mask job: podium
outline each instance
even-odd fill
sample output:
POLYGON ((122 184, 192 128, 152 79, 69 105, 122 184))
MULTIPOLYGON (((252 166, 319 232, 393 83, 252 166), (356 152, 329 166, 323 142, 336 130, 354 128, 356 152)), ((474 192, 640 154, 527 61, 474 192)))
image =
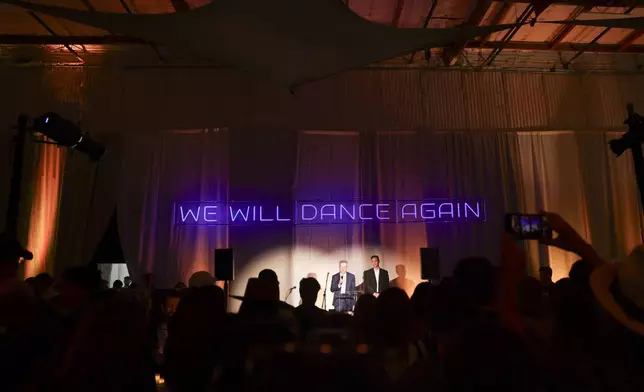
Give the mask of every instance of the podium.
POLYGON ((341 312, 353 312, 358 296, 362 294, 363 292, 355 290, 357 291, 348 292, 343 294, 337 293, 334 297, 334 310, 341 312), (336 304, 342 304, 342 306, 336 307, 336 304))

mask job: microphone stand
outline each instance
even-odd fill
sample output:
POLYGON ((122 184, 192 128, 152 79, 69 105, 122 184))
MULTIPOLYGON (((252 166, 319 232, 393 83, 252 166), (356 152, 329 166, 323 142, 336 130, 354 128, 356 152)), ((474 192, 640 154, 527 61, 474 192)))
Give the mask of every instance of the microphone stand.
POLYGON ((287 301, 292 292, 296 287, 297 286, 294 286, 289 289, 284 301, 284 302, 288 302, 287 301))
POLYGON ((322 305, 321 309, 323 310, 327 310, 326 299, 328 283, 329 273, 328 271, 326 277, 325 282, 325 286, 322 299, 322 305))

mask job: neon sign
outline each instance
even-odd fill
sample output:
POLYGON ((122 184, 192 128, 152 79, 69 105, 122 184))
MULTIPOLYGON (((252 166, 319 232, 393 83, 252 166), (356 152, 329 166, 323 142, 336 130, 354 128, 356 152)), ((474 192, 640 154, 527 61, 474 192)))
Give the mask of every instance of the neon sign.
POLYGON ((383 223, 404 223, 419 222, 436 223, 485 221, 485 203, 482 199, 464 200, 429 199, 413 201, 382 201, 369 203, 360 201, 339 202, 297 201, 294 206, 280 204, 244 202, 187 202, 175 204, 174 219, 176 225, 233 225, 256 224, 287 224, 308 225, 365 223, 371 221, 377 221, 383 223))

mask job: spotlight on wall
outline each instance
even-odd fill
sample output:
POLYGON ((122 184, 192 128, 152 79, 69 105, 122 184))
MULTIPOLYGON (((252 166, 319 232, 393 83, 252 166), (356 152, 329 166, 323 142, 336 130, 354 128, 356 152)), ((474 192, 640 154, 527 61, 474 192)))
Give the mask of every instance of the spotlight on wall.
POLYGON ((58 144, 64 146, 77 150, 88 155, 92 161, 99 161, 105 152, 105 147, 101 144, 91 139, 87 133, 83 134, 81 130, 77 125, 55 113, 48 113, 40 117, 34 119, 32 126, 33 130, 43 134, 58 144))

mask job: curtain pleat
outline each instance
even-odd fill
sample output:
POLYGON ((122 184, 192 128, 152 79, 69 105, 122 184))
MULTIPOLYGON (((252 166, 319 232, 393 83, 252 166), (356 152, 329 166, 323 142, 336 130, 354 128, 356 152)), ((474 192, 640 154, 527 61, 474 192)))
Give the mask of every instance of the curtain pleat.
POLYGON ((200 131, 177 133, 169 132, 154 136, 129 138, 123 156, 123 170, 120 177, 120 189, 118 201, 119 224, 125 256, 130 273, 136 276, 146 273, 153 273, 157 287, 172 287, 179 281, 186 282, 193 273, 204 270, 214 274, 213 249, 228 247, 228 228, 224 226, 175 226, 173 213, 175 203, 206 198, 210 200, 226 198, 228 183, 228 132, 224 130, 198 130, 200 131))
MULTIPOLYGON (((253 202, 257 207, 261 206, 280 205, 289 206, 293 205, 293 186, 295 179, 298 134, 295 130, 252 128, 237 128, 230 131, 229 156, 228 201, 253 202)), ((279 223, 269 224, 250 223, 245 225, 234 225, 229 227, 230 246, 234 248, 236 277, 231 287, 231 294, 243 295, 248 278, 255 277, 263 268, 273 268, 280 278, 280 295, 283 300, 292 286, 291 251, 294 241, 294 233, 292 225, 279 223)), ((235 311, 241 303, 235 299, 229 309, 235 311)))
MULTIPOLYGON (((306 201, 353 202, 362 198, 360 145, 361 137, 357 132, 311 132, 305 131, 300 133, 298 145, 296 181, 293 191, 296 200, 306 201)), ((295 240, 292 253, 292 285, 297 284, 300 279, 312 274, 316 276, 322 288, 326 286, 327 274, 331 275, 339 271, 339 260, 348 260, 348 272, 356 274, 357 279, 361 279, 367 252, 375 245, 366 242, 365 227, 357 224, 328 224, 324 225, 295 225, 295 240)), ((327 294, 326 301, 327 310, 331 308, 332 296, 327 294)), ((294 293, 293 303, 299 303, 299 293, 294 293)), ((318 299, 318 306, 322 306, 322 292, 318 299)))

